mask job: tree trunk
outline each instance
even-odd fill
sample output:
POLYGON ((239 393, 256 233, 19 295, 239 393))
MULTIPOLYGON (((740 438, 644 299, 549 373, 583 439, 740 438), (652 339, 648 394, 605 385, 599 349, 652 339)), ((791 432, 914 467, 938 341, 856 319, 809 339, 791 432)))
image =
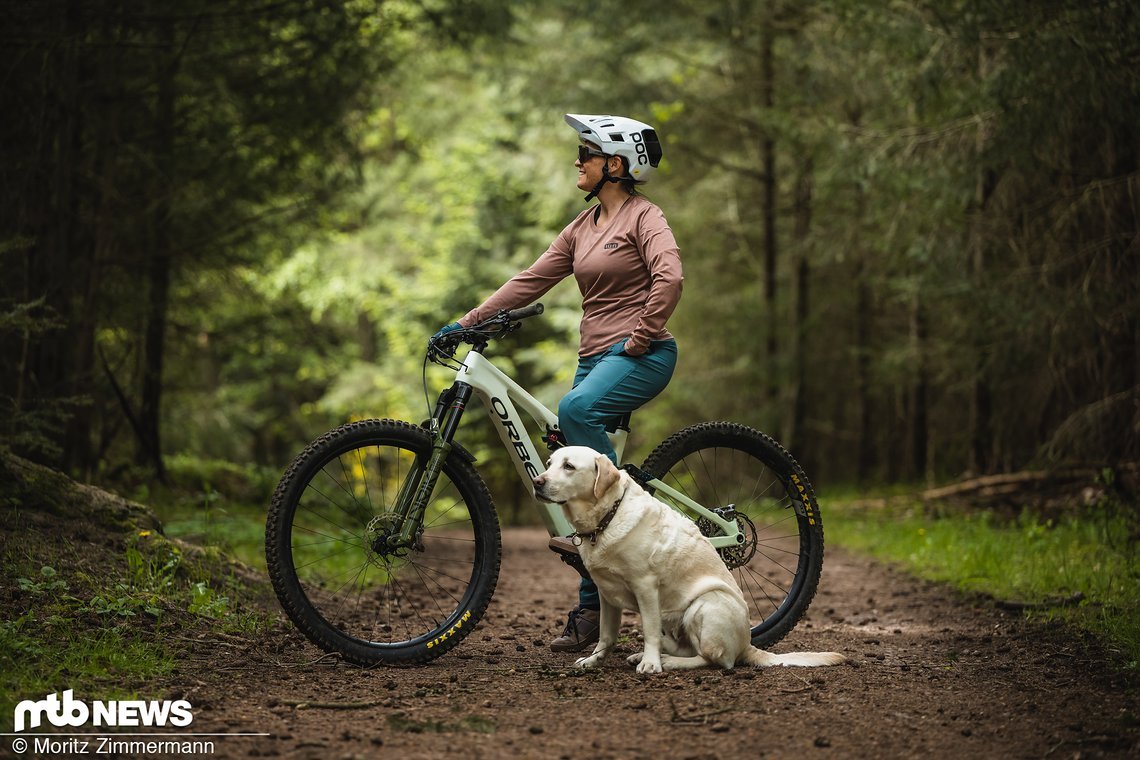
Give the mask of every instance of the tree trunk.
POLYGON ((362 361, 369 363, 375 363, 378 357, 378 335, 375 323, 367 312, 361 310, 357 316, 357 337, 362 361))
MULTIPOLYGON (((865 482, 870 478, 875 462, 870 374, 871 363, 872 301, 868 255, 862 245, 862 227, 866 214, 867 196, 864 184, 860 181, 854 186, 855 202, 850 249, 850 254, 855 260, 854 284, 856 295, 854 320, 855 342, 855 375, 854 380, 857 409, 856 454, 856 474, 858 482, 865 482)), ((857 103, 849 108, 849 118, 853 127, 858 128, 861 120, 861 108, 857 103)))
MULTIPOLYGON (((994 442, 992 426, 992 403, 989 381, 987 337, 983 335, 978 337, 974 376, 971 389, 970 418, 970 454, 969 471, 975 475, 990 474, 994 463, 994 442)), ((982 216, 992 191, 992 185, 986 181, 986 170, 979 170, 974 199, 974 217, 970 234, 970 273, 974 288, 980 291, 986 287, 985 278, 986 273, 985 250, 986 242, 980 229, 982 216)))
MULTIPOLYGON (((987 337, 983 335, 978 338, 975 371, 971 392, 970 419, 970 471, 976 475, 990 474, 994 465, 994 440, 992 424, 992 401, 989 381, 987 337)), ((982 292, 986 286, 986 247, 988 243, 983 228, 983 218, 996 185, 996 174, 981 164, 989 136, 987 127, 981 126, 976 137, 975 159, 979 162, 975 185, 970 233, 970 272, 974 287, 982 292)), ((978 73, 980 81, 985 81, 988 75, 990 54, 983 47, 978 54, 978 73)))
MULTIPOLYGON (((864 482, 870 479, 875 463, 874 438, 870 381, 871 347, 871 289, 868 283, 869 269, 863 252, 857 250, 856 283, 855 346, 856 353, 855 386, 858 409, 857 432, 857 481, 864 482)), ((860 198, 857 204, 859 211, 856 219, 861 221, 864 204, 863 191, 859 190, 860 198)))
POLYGON ((926 356, 926 345, 928 334, 926 315, 920 297, 916 295, 912 300, 911 311, 911 340, 916 359, 916 374, 910 393, 909 428, 910 450, 909 475, 913 478, 929 478, 928 459, 928 399, 929 377, 926 356))
MULTIPOLYGON (((105 254, 116 231, 116 218, 110 199, 116 186, 109 167, 114 165, 111 125, 117 106, 93 108, 86 102, 80 112, 84 114, 84 141, 76 146, 76 172, 83 177, 95 178, 85 196, 84 223, 77 224, 71 243, 72 273, 76 294, 70 339, 73 355, 68 396, 84 400, 75 406, 67 427, 68 452, 67 469, 85 479, 93 474, 100 456, 93 427, 96 393, 96 335, 99 322, 99 296, 102 283, 101 254, 105 254)), ((78 72, 79 92, 104 91, 107 81, 114 76, 105 55, 89 54, 78 72)), ((110 39, 114 36, 109 26, 117 22, 108 17, 101 19, 103 27, 87 30, 90 37, 110 39)))
MULTIPOLYGON (((65 41, 56 50, 44 50, 44 89, 52 93, 50 104, 45 113, 39 165, 52 168, 48 185, 44 188, 39 208, 33 209, 35 243, 29 251, 30 289, 34 298, 43 298, 47 309, 68 325, 74 324, 73 301, 75 280, 69 251, 76 217, 75 176, 77 172, 76 157, 81 123, 77 85, 79 74, 78 39, 81 34, 79 12, 72 4, 64 4, 58 11, 58 39, 65 41)), ((30 406, 47 399, 60 399, 66 395, 72 375, 72 345, 68 328, 50 331, 31 341, 20 394, 30 406)), ((57 432, 53 443, 59 446, 60 460, 47 463, 68 469, 74 455, 76 441, 65 427, 57 432)))
POLYGON ((172 22, 167 21, 160 27, 160 41, 166 54, 160 57, 159 83, 155 112, 155 126, 158 139, 156 154, 156 201, 151 220, 153 246, 150 255, 147 277, 149 289, 144 337, 142 388, 139 414, 141 431, 137 459, 140 464, 150 464, 159 480, 165 482, 166 476, 162 458, 161 433, 161 403, 162 397, 165 341, 173 249, 171 189, 174 185, 175 73, 176 60, 174 54, 172 22))
MULTIPOLYGON (((780 325, 777 304, 777 263, 778 242, 776 221, 778 200, 775 139, 770 128, 766 128, 761 140, 761 153, 763 180, 764 264, 764 291, 766 332, 767 398, 769 409, 776 410, 779 394, 778 349, 778 336, 780 325)), ((769 27, 763 30, 761 42, 761 104, 765 114, 771 114, 774 104, 774 75, 773 30, 769 27)))
POLYGON ((795 302, 794 321, 792 333, 794 341, 792 348, 793 378, 791 412, 787 430, 784 437, 786 445, 801 458, 801 462, 806 468, 811 462, 812 453, 800 446, 800 438, 804 436, 808 402, 807 375, 807 361, 809 352, 808 325, 810 312, 809 289, 811 270, 808 246, 812 211, 813 175, 814 167, 813 160, 810 156, 804 159, 796 185, 794 236, 797 248, 797 256, 795 276, 795 302))
POLYGON ((144 337, 144 360, 142 376, 141 402, 139 412, 139 436, 137 458, 138 463, 151 465, 160 481, 166 479, 162 460, 160 415, 163 384, 164 342, 169 295, 170 261, 169 254, 162 250, 161 243, 157 242, 151 257, 148 274, 149 296, 147 304, 147 316, 144 337))
MULTIPOLYGON (((1133 137, 1134 131, 1131 125, 1118 124, 1110 133, 1107 140, 1108 145, 1107 176, 1129 177, 1124 189, 1116 189, 1114 201, 1104 207, 1104 229, 1113 241, 1111 262, 1104 287, 1107 292, 1118 286, 1125 290, 1124 303, 1140 303, 1140 237, 1135 233, 1140 227, 1140 203, 1136 200, 1140 182, 1140 148, 1133 137)), ((1140 456, 1140 375, 1140 316, 1135 309, 1123 310, 1119 321, 1114 320, 1108 364, 1112 365, 1106 373, 1108 381, 1101 397, 1108 398, 1121 391, 1131 395, 1131 419, 1124 419, 1110 431, 1109 447, 1124 459, 1140 456)))

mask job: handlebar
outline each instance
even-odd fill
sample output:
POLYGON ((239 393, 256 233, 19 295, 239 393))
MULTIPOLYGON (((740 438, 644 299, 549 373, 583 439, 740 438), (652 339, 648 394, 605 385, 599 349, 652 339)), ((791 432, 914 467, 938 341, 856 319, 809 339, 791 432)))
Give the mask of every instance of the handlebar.
POLYGON ((541 303, 536 303, 529 306, 507 312, 505 314, 507 321, 516 321, 543 314, 545 306, 541 303))
POLYGON ((445 334, 439 338, 428 340, 428 358, 436 362, 451 358, 461 342, 472 344, 476 351, 481 351, 493 337, 501 337, 521 328, 521 320, 540 315, 545 311, 542 303, 535 304, 510 311, 501 310, 486 320, 469 328, 461 328, 445 334))

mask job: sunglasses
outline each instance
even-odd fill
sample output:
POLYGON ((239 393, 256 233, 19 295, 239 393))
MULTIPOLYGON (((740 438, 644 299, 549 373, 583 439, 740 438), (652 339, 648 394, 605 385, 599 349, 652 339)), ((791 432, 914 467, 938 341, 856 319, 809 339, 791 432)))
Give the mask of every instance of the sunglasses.
POLYGON ((584 163, 588 161, 593 157, 603 157, 607 156, 603 152, 592 149, 585 145, 581 144, 578 147, 578 161, 584 163))

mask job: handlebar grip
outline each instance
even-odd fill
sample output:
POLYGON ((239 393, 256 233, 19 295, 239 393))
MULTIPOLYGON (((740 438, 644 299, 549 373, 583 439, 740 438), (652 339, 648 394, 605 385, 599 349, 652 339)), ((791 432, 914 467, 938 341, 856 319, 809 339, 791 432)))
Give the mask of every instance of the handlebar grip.
POLYGON ((535 316, 540 315, 544 312, 544 307, 542 303, 536 303, 529 306, 507 312, 507 319, 511 321, 516 321, 535 316))

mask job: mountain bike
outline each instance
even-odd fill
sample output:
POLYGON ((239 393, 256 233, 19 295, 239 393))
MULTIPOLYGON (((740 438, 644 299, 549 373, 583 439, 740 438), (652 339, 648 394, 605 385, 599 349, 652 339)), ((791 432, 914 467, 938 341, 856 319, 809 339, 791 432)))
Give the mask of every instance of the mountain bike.
MULTIPOLYGON (((361 666, 423 664, 455 648, 479 622, 495 591, 501 560, 501 532, 494 503, 478 471, 478 462, 455 437, 472 397, 481 401, 520 477, 533 495, 533 480, 544 470, 535 435, 551 449, 563 445, 556 415, 483 355, 489 344, 518 330, 524 320, 542 313, 541 303, 501 313, 473 327, 457 330, 429 343, 424 362, 424 390, 428 398, 428 360, 455 370, 455 381, 440 393, 430 417, 419 425, 389 419, 349 422, 317 438, 289 465, 272 498, 266 525, 266 562, 279 602, 295 625, 317 646, 361 666), (471 345, 463 359, 455 358, 461 344, 471 345)), ((750 607, 752 642, 763 649, 784 637, 805 614, 819 582, 823 556, 823 532, 819 508, 808 478, 793 457, 772 438, 754 429, 732 422, 707 422, 685 428, 662 441, 639 466, 623 465, 653 495, 692 518, 738 580, 750 607)), ((574 533, 558 505, 534 503, 552 538, 574 533)), ((629 415, 617 421, 610 436, 620 461, 629 435, 629 415)))

